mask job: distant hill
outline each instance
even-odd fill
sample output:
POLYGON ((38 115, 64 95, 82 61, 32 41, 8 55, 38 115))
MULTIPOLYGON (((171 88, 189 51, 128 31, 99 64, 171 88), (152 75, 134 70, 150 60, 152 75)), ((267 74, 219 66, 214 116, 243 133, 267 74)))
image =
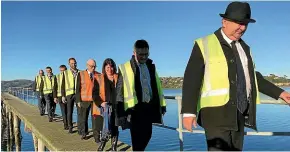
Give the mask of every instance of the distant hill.
POLYGON ((22 79, 18 79, 18 80, 5 81, 1 81, 1 91, 7 91, 9 87, 32 87, 34 81, 22 79))
MULTIPOLYGON (((183 77, 161 77, 160 79, 161 79, 163 89, 164 88, 182 88, 183 82, 183 77)), ((275 74, 271 74, 268 76, 264 76, 264 78, 278 86, 290 86, 290 79, 287 79, 287 77, 285 74, 283 77, 274 75, 275 74)))
MULTIPOLYGON (((1 81, 1 89, 2 91, 6 91, 9 87, 32 87, 34 81, 22 79, 18 79, 18 80, 5 81, 1 81)), ((183 82, 183 77, 160 77, 160 78, 162 85, 163 88, 182 88, 183 82)), ((290 79, 287 79, 287 76, 285 75, 282 77, 277 76, 273 74, 268 75, 270 76, 264 76, 264 78, 268 80, 278 86, 290 86, 290 79)))

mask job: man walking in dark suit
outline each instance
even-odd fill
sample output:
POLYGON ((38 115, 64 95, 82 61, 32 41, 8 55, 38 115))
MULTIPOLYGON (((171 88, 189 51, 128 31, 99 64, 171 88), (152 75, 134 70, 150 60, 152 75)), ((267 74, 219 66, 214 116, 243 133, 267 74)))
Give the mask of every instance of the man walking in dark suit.
POLYGON ((117 103, 117 116, 119 120, 119 125, 126 129, 126 124, 130 123, 130 128, 132 144, 133 151, 144 151, 151 138, 152 132, 152 123, 157 123, 162 124, 162 117, 166 111, 166 102, 164 98, 160 80, 157 73, 155 66, 152 60, 148 58, 149 54, 149 46, 146 40, 137 40, 134 45, 134 49, 132 58, 124 64, 119 65, 119 69, 118 78, 116 90, 117 95, 116 99, 117 103))
POLYGON ((266 80, 263 77, 260 73, 255 71, 254 63, 250 52, 250 48, 241 38, 247 28, 248 23, 254 23, 255 19, 251 19, 251 11, 249 3, 237 2, 231 2, 227 8, 225 14, 219 14, 222 18, 222 27, 213 34, 207 36, 196 40, 184 74, 182 105, 183 123, 185 128, 191 132, 193 124, 195 128, 197 123, 204 128, 207 141, 208 150, 225 150, 229 151, 236 150, 242 150, 244 137, 244 126, 257 130, 256 123, 256 103, 259 103, 259 91, 271 97, 276 99, 280 98, 289 104, 290 102, 290 94, 266 80), (196 123, 196 116, 198 119, 196 123))
POLYGON ((33 87, 33 91, 35 92, 38 99, 38 109, 39 107, 40 114, 42 117, 45 113, 45 110, 46 104, 43 94, 44 93, 39 90, 41 84, 43 80, 42 77, 44 76, 44 72, 43 70, 39 70, 39 75, 36 76, 35 79, 33 87))

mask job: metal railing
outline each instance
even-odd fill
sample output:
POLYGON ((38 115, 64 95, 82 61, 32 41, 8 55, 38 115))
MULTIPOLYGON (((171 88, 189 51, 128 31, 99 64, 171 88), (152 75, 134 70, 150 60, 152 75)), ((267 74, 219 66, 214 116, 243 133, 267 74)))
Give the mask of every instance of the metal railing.
MULTIPOLYGON (((167 129, 174 130, 179 132, 179 137, 180 151, 183 151, 183 133, 203 134, 206 132, 203 130, 194 130, 191 132, 187 130, 183 129, 183 123, 182 125, 183 116, 181 113, 182 98, 179 94, 179 96, 165 96, 165 99, 177 100, 178 108, 178 114, 177 112, 178 118, 178 128, 173 127, 165 125, 158 124, 154 124, 154 126, 155 126, 167 129)), ((18 97, 22 96, 25 101, 25 95, 28 102, 29 97, 36 98, 34 91, 32 95, 29 95, 29 90, 33 90, 30 88, 12 87, 8 89, 11 95, 12 94, 18 97)), ((245 135, 260 136, 290 136, 290 132, 251 132, 249 131, 244 133, 245 135)), ((271 104, 286 105, 286 103, 284 101, 280 100, 275 101, 269 100, 261 100, 261 104, 271 104)))

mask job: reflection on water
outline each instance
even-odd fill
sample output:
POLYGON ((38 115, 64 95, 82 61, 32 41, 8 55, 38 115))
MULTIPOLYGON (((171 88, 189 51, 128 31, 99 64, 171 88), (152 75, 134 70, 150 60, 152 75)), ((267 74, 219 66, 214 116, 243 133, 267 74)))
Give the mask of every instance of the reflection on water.
MULTIPOLYGON (((259 131, 270 131, 283 132, 281 131, 290 132, 289 128, 290 122, 289 120, 290 110, 288 106, 274 105, 259 105, 257 108, 257 122, 259 131)), ((290 137, 288 136, 246 136, 244 143, 244 151, 253 150, 258 151, 263 150, 267 150, 271 151, 276 150, 290 150, 290 143, 289 145, 290 137)), ((164 150, 168 151, 172 150, 174 151, 179 150, 178 132, 157 127, 153 127, 153 134, 149 144, 146 149, 151 151, 156 150, 164 150)), ((2 134, 1 140, 2 146, 2 151, 11 151, 16 149, 13 130, 9 139, 9 133, 10 127, 8 127, 8 122, 12 126, 13 122, 9 122, 8 118, 4 117, 5 113, 1 108, 2 120, 1 128, 2 134)), ((206 145, 205 138, 203 134, 192 134, 184 133, 184 150, 188 151, 197 150, 206 150, 206 145)), ((176 127, 178 126, 177 111, 177 105, 175 100, 167 100, 167 112, 164 118, 165 124, 169 126, 176 127)), ((21 151, 34 151, 33 143, 33 139, 31 133, 27 127, 22 123, 20 127, 23 138, 23 140, 20 136, 20 141, 22 142, 21 151)), ((131 144, 130 134, 129 130, 120 130, 120 140, 128 144, 131 144)), ((170 96, 181 95, 181 89, 167 89, 163 91, 165 95, 170 96)), ((32 98, 25 99, 31 104, 37 105, 37 100, 32 98)), ((272 98, 261 94, 261 99, 267 100, 272 98)), ((59 104, 57 106, 56 113, 60 114, 59 104)), ((76 121, 76 110, 74 110, 74 121, 76 121)), ((285 90, 290 91, 288 86, 285 90)), ((248 131, 252 131, 254 130, 245 129, 248 131)), ((90 129, 92 124, 89 124, 90 129)), ((199 130, 203 128, 198 127, 199 130)))

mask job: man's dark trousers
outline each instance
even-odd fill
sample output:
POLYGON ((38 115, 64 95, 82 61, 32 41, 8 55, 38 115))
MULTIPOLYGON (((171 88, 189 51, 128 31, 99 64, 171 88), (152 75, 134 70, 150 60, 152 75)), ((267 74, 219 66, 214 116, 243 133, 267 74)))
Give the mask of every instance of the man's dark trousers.
POLYGON ((61 111, 64 125, 65 128, 68 127, 67 111, 67 103, 63 103, 62 101, 62 97, 58 97, 58 99, 61 111))
POLYGON ((54 112, 53 114, 54 109, 52 108, 56 105, 55 104, 53 100, 53 96, 52 93, 48 93, 50 94, 46 94, 45 93, 44 98, 46 102, 48 115, 49 119, 52 119, 54 116, 54 112))
POLYGON ((89 115, 92 102, 88 102, 84 101, 85 102, 81 102, 81 107, 79 109, 80 115, 80 119, 79 121, 80 125, 79 129, 82 136, 84 136, 88 134, 88 117, 89 115))
POLYGON ((238 130, 232 130, 224 128, 218 127, 214 127, 210 129, 205 129, 206 140, 207 140, 208 151, 240 151, 243 149, 244 131, 244 125, 245 119, 243 115, 237 110, 238 114, 237 118, 238 126, 238 130))
POLYGON ((132 112, 131 119, 131 124, 130 131, 131 135, 132 147, 133 151, 144 151, 146 148, 151 138, 152 134, 152 123, 150 115, 150 108, 148 104, 144 103, 139 103, 138 108, 137 108, 132 112))
POLYGON ((67 108, 67 112, 66 116, 67 114, 67 119, 68 127, 72 129, 73 127, 73 116, 74 104, 76 101, 76 99, 75 94, 70 95, 66 96, 66 100, 67 102, 66 104, 67 108))
POLYGON ((36 93, 38 100, 38 106, 40 113, 40 115, 44 115, 45 113, 46 102, 43 95, 41 95, 41 93, 37 91, 36 93))

